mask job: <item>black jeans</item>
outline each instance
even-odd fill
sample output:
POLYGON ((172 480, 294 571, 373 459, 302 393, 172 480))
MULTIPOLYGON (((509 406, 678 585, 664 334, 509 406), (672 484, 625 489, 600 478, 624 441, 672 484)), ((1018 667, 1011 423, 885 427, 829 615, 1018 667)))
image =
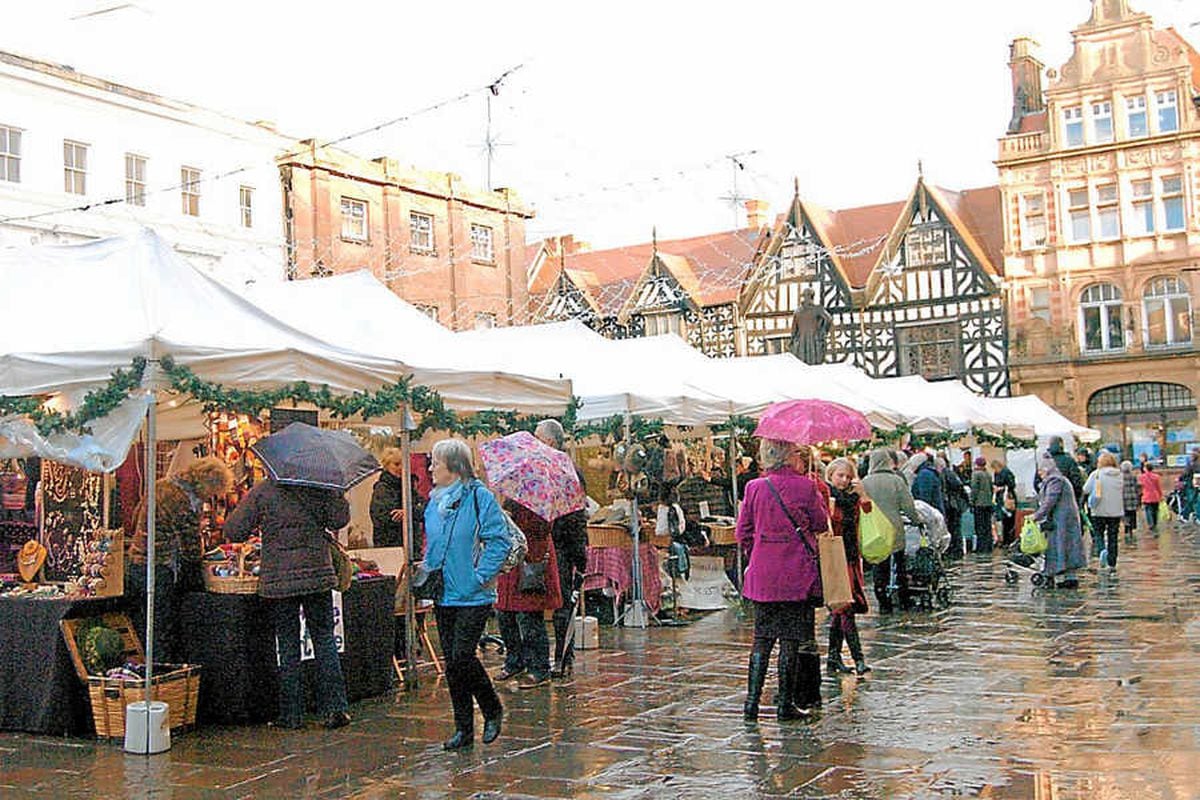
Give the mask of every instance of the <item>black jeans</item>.
POLYGON ((1002 538, 1001 542, 1002 546, 1006 547, 1012 544, 1016 538, 1016 511, 1008 512, 1002 506, 995 509, 994 513, 999 515, 1002 528, 1002 538))
POLYGON ((1108 517, 1092 516, 1096 540, 1102 542, 1107 550, 1107 556, 1108 566, 1115 567, 1117 562, 1119 542, 1119 536, 1121 517, 1108 517))
POLYGON ((907 607, 909 594, 906 564, 906 553, 900 549, 881 562, 875 565, 873 581, 875 594, 881 613, 889 613, 894 609, 889 589, 893 564, 895 566, 899 600, 902 608, 907 607))
MULTIPOLYGON (((555 642, 554 662, 561 666, 572 664, 574 659, 574 637, 569 628, 573 623, 575 608, 572 602, 572 595, 576 588, 575 566, 571 559, 562 551, 556 549, 556 556, 562 601, 562 605, 553 611, 553 622, 555 642), (568 634, 572 634, 570 644, 566 643, 568 634)), ((582 584, 583 575, 579 574, 578 581, 582 584)))
POLYGON ((317 669, 316 688, 320 713, 324 715, 347 710, 348 706, 344 680, 334 634, 334 614, 331 592, 323 591, 295 597, 268 599, 279 653, 279 721, 286 724, 297 724, 302 721, 304 704, 300 658, 300 612, 303 607, 317 669))
POLYGON ((993 508, 989 506, 973 507, 974 518, 975 546, 976 552, 992 552, 994 543, 992 528, 992 514, 993 508))
MULTIPOLYGON (((176 622, 175 604, 176 586, 175 572, 168 566, 158 565, 155 572, 154 638, 153 659, 155 663, 177 663, 179 659, 175 628, 176 622)), ((140 641, 147 644, 146 631, 146 565, 127 564, 125 578, 126 594, 131 602, 131 619, 140 641)))
POLYGON ((474 702, 477 702, 486 720, 501 715, 502 706, 488 675, 477 655, 477 649, 480 638, 493 607, 489 604, 478 606, 449 606, 435 605, 435 614, 457 731, 474 734, 474 702))
POLYGON ((538 676, 546 676, 550 670, 549 640, 542 612, 521 612, 499 611, 497 615, 499 628, 506 649, 505 668, 508 672, 516 672, 524 669, 538 676))
POLYGON ((962 512, 951 507, 947 509, 945 516, 946 525, 950 534, 950 541, 946 555, 949 558, 960 558, 963 552, 961 528, 962 512))

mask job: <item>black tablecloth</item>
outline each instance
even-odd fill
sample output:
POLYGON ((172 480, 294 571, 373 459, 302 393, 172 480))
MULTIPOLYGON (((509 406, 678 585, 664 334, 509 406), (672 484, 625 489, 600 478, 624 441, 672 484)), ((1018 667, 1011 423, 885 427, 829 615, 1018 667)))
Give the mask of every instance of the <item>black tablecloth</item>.
MULTIPOLYGON (((274 636, 266 603, 255 595, 227 595, 198 592, 184 594, 179 605, 183 645, 187 662, 202 665, 198 719, 199 723, 263 722, 276 716, 278 688, 274 636)), ((340 658, 350 702, 389 691, 392 684, 392 657, 394 638, 394 577, 356 581, 343 597, 345 649, 340 658)), ((304 661, 305 682, 310 709, 315 707, 312 689, 315 675, 315 663, 304 661)))
POLYGON ((93 731, 87 691, 78 677, 61 634, 59 621, 66 618, 95 615, 120 609, 125 605, 122 597, 88 600, 12 598, 0 597, 0 729, 60 735, 69 733, 83 735, 93 731))

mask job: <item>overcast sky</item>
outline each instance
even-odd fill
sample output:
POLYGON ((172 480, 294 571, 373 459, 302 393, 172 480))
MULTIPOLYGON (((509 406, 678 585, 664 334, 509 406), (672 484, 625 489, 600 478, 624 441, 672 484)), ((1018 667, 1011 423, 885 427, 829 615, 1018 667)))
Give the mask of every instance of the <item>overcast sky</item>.
MULTIPOLYGON (((603 247, 647 240, 655 224, 662 239, 730 229, 735 219, 728 202, 734 171, 726 155, 751 151, 738 174, 739 193, 768 200, 776 212, 790 199, 793 175, 805 196, 833 208, 899 199, 911 188, 921 158, 927 178, 951 189, 994 184, 996 144, 1010 116, 1007 43, 1018 34, 1036 38, 1048 67, 1059 67, 1070 53, 1070 30, 1089 17, 1090 0, 862 0, 737 3, 653 2, 374 2, 350 0, 315 5, 267 0, 140 0, 132 7, 78 17, 124 3, 119 0, 43 0, 4 16, 0 48, 68 64, 78 70, 247 118, 272 120, 288 135, 331 139, 485 86, 507 69, 521 64, 493 100, 494 133, 498 138, 492 185, 513 187, 538 210, 528 237, 570 232, 603 247)), ((484 185, 485 95, 478 92, 464 101, 342 145, 369 158, 385 154, 423 168, 453 171, 484 185)), ((1200 0, 1133 0, 1132 6, 1200 41, 1200 0)))

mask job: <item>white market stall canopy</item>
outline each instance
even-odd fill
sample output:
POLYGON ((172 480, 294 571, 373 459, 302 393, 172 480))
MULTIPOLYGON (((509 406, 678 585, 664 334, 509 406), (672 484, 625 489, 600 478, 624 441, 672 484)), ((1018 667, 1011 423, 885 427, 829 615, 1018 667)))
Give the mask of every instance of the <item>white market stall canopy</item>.
MULTIPOLYGON (((327 386, 337 395, 376 390, 414 372, 396 357, 356 351, 347 338, 345 346, 333 343, 273 315, 191 266, 150 230, 133 235, 68 246, 46 246, 0 250, 0 269, 9 298, 24 300, 9 303, 0 337, 0 395, 51 395, 50 402, 64 409, 76 406, 88 390, 104 386, 116 370, 129 368, 135 357, 158 359, 168 356, 203 379, 233 388, 269 389, 300 381, 327 386)), ((112 471, 122 462, 153 394, 145 389, 135 392, 112 413, 92 423, 92 434, 55 434, 45 439, 25 418, 9 416, 0 420, 0 456, 38 454, 98 471, 112 471)), ((562 413, 570 393, 568 384, 557 383, 558 405, 547 402, 547 411, 562 413)))
POLYGON ((532 414, 554 415, 563 413, 573 391, 569 381, 558 377, 518 374, 504 365, 466 352, 466 345, 451 332, 393 293, 366 270, 324 278, 253 285, 247 289, 247 297, 271 315, 332 345, 400 362, 411 372, 414 382, 437 390, 448 407, 460 412, 494 409, 532 414))

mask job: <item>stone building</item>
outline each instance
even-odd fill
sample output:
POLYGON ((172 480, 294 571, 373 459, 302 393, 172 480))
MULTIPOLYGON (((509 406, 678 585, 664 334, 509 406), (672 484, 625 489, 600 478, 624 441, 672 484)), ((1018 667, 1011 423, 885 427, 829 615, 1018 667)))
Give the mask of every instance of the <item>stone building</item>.
POLYGON ((466 185, 457 174, 417 170, 390 158, 367 159, 332 147, 319 147, 310 139, 280 160, 287 231, 289 276, 298 280, 366 268, 403 298, 453 330, 526 323, 529 303, 525 271, 525 223, 534 215, 513 190, 486 191, 466 185))
POLYGON ((1103 442, 1118 444, 1126 456, 1146 454, 1177 465, 1198 437, 1196 397, 1200 360, 1193 332, 1200 243, 1200 56, 1176 29, 1156 29, 1150 16, 1133 11, 1126 0, 1094 0, 1090 17, 1073 31, 1074 53, 1062 67, 1045 71, 1029 38, 1013 41, 1010 62, 1014 94, 1013 113, 1007 134, 1000 141, 998 165, 1003 212, 1004 261, 1012 335, 1011 372, 1014 392, 1035 393, 1066 415, 1104 431, 1103 442))

